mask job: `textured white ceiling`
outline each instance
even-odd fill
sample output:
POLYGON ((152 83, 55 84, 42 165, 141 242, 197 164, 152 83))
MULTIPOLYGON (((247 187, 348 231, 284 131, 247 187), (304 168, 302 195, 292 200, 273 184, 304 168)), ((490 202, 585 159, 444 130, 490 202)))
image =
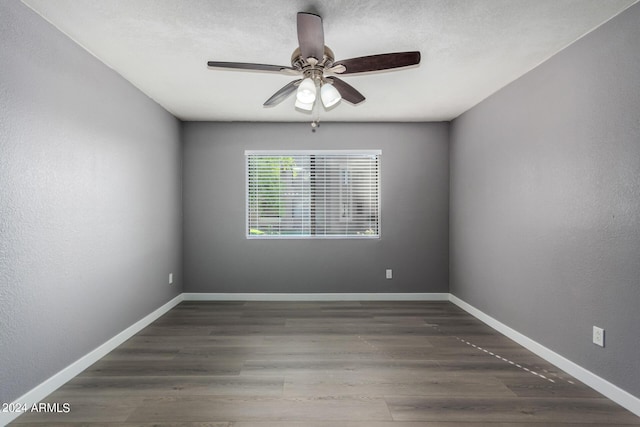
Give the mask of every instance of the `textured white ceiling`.
POLYGON ((300 11, 316 12, 324 18, 325 44, 335 52, 336 60, 372 54, 412 50, 422 51, 422 61, 419 66, 397 71, 348 76, 343 77, 368 99, 356 107, 343 101, 330 111, 319 111, 322 121, 440 121, 454 118, 639 0, 325 0, 262 0, 22 0, 30 7, 177 117, 184 120, 243 121, 308 121, 311 116, 293 109, 294 95, 275 107, 265 108, 263 102, 293 78, 280 74, 207 69, 206 62, 210 60, 290 65, 291 54, 297 46, 296 13, 300 11))

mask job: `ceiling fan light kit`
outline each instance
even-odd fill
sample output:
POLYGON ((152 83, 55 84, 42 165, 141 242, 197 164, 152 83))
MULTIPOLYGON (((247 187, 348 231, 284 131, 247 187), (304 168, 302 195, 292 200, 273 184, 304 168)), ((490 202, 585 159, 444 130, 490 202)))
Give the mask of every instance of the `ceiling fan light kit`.
POLYGON ((338 103, 342 99, 340 94, 334 86, 329 83, 324 82, 321 87, 321 97, 323 105, 328 109, 332 107, 338 103))
POLYGON ((305 104, 313 104, 316 98, 316 84, 311 78, 307 77, 299 84, 296 96, 299 102, 305 104))
POLYGON ((307 111, 312 111, 313 109, 314 104, 313 102, 309 103, 306 103, 302 102, 297 98, 296 97, 295 106, 297 108, 307 111))
MULTIPOLYGON (((333 51, 324 44, 324 33, 322 19, 319 15, 299 11, 297 15, 297 30, 299 45, 294 51, 291 58, 291 67, 274 65, 231 62, 209 61, 207 66, 214 68, 275 72, 287 75, 301 75, 302 77, 285 85, 267 100, 263 105, 269 107, 279 104, 296 91, 295 108, 306 111, 313 111, 319 89, 322 103, 326 109, 333 107, 342 99, 354 105, 359 104, 365 100, 364 96, 349 84, 336 76, 394 69, 420 64, 420 51, 388 53, 354 58, 345 60, 335 61, 333 51)), ((312 124, 313 130, 317 125, 317 118, 312 124)))

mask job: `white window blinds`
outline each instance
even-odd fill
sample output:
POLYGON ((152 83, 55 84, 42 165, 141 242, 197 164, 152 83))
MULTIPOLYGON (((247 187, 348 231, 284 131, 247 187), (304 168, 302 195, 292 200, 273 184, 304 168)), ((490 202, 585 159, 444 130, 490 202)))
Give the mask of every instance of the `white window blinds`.
POLYGON ((322 151, 245 151, 247 174, 246 198, 247 202, 247 238, 378 238, 380 231, 380 150, 354 151, 322 151))

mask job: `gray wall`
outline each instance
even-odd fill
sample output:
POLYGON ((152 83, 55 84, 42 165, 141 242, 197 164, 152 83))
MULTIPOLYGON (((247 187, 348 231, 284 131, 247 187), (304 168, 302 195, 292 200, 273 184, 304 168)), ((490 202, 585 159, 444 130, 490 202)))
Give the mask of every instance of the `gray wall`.
POLYGON ((10 402, 182 292, 179 284, 168 286, 168 272, 173 271, 180 282, 181 256, 180 159, 179 122, 147 97, 17 1, 0 1, 0 402, 10 402))
POLYGON ((185 123, 183 131, 184 157, 184 266, 185 292, 251 292, 284 293, 340 292, 448 292, 448 124, 323 123, 318 132, 312 134, 309 123, 185 123), (278 240, 258 241, 245 239, 245 149, 342 149, 381 149, 381 238, 377 240, 278 240), (393 280, 385 280, 385 268, 393 268, 393 280))
POLYGON ((640 398, 640 334, 640 43, 640 5, 636 5, 453 121, 451 133, 451 292, 484 312, 640 398), (592 325, 606 328, 606 348, 598 347, 591 343, 592 325))

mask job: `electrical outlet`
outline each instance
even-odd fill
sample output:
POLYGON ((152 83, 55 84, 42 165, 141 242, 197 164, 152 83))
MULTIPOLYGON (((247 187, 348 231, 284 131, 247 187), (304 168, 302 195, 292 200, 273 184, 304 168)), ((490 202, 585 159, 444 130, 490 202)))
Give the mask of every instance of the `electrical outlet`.
POLYGON ((169 273, 169 283, 170 285, 173 284, 173 273, 169 273))
POLYGON ((604 335, 605 333, 604 329, 597 327, 598 326, 593 326, 593 343, 599 346, 603 347, 605 346, 604 341, 604 335))
POLYGON ((386 279, 392 279, 393 275, 392 274, 392 269, 386 269, 386 279))

